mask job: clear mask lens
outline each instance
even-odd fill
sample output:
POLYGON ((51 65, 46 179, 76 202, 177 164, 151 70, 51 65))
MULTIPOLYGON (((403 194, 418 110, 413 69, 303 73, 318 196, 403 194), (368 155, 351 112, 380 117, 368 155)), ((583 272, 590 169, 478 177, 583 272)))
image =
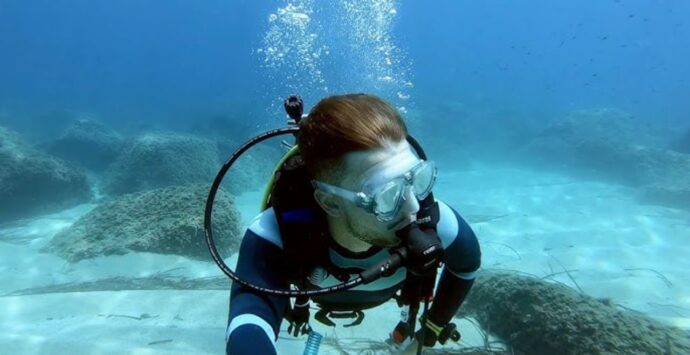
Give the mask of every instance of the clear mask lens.
POLYGON ((396 213, 400 207, 406 188, 411 185, 416 198, 420 200, 426 198, 431 191, 434 184, 436 173, 434 163, 426 162, 417 169, 412 172, 411 183, 409 183, 403 178, 398 178, 384 185, 381 189, 376 192, 374 201, 375 205, 374 212, 381 217, 390 217, 396 213))
POLYGON ((382 215, 389 215, 395 212, 400 202, 405 185, 403 180, 387 183, 376 195, 375 200, 375 213, 382 215))
POLYGON ((428 163, 423 165, 421 169, 417 170, 413 176, 412 181, 412 185, 414 189, 415 196, 420 200, 426 198, 432 189, 435 178, 435 168, 433 164, 428 163))

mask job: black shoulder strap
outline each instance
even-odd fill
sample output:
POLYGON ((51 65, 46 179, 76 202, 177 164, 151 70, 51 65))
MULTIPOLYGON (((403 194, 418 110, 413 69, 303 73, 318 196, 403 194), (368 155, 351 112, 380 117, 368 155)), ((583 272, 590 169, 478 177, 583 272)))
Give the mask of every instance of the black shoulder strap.
POLYGON ((267 205, 274 208, 283 243, 283 248, 287 261, 286 267, 290 278, 296 281, 300 281, 309 276, 316 266, 330 266, 330 261, 328 251, 329 239, 326 216, 316 202, 313 196, 314 191, 310 181, 310 177, 299 154, 289 157, 285 162, 276 172, 274 183, 267 205))

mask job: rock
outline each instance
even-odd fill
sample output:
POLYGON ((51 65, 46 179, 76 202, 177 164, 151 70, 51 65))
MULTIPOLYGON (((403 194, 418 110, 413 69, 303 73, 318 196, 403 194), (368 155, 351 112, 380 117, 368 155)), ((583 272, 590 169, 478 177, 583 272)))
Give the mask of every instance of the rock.
POLYGON ((217 160, 217 149, 214 143, 203 138, 173 133, 147 133, 136 138, 130 143, 107 171, 103 191, 110 195, 116 195, 159 188, 167 186, 195 183, 210 183, 220 165, 217 160))
POLYGON ((87 201, 91 198, 91 190, 84 172, 59 159, 44 154, 36 150, 23 141, 18 135, 0 127, 0 222, 29 217, 41 214, 56 212, 87 201))
POLYGON ((644 133, 645 126, 637 122, 629 115, 617 110, 607 109, 576 111, 563 119, 553 122, 534 139, 520 149, 517 154, 520 159, 543 166, 552 166, 559 169, 590 176, 613 180, 620 183, 639 187, 658 183, 660 179, 670 176, 687 179, 688 171, 678 167, 688 167, 689 160, 687 155, 677 153, 667 149, 659 148, 653 136, 644 133))
MULTIPOLYGON (((286 152, 269 146, 265 144, 259 144, 246 152, 236 161, 223 179, 222 187, 226 189, 230 192, 237 195, 245 191, 263 191, 272 176, 273 171, 278 163, 286 152)), ((231 151, 240 147, 236 144, 231 151)), ((228 159, 229 155, 223 159, 228 159)), ((228 151, 227 147, 224 151, 228 151)))
POLYGON ((673 142, 671 148, 679 152, 690 154, 690 128, 688 128, 683 135, 673 142))
POLYGON ((606 302, 581 294, 563 285, 546 282, 538 278, 504 272, 482 271, 479 275, 461 311, 475 317, 481 325, 509 344, 517 353, 530 354, 675 354, 690 353, 690 341, 683 330, 666 325, 642 315, 619 309, 606 302))
POLYGON ((690 210, 690 188, 686 186, 681 188, 671 186, 655 185, 649 185, 640 190, 638 198, 641 203, 659 205, 681 209, 690 210))
MULTIPOLYGON (((134 251, 180 255, 195 259, 212 261, 204 238, 203 223, 205 202, 209 189, 209 184, 192 184, 164 188, 146 192, 127 194, 103 203, 82 217, 67 229, 57 234, 43 251, 51 252, 71 262, 101 256, 125 254, 134 251)), ((213 220, 214 239, 221 256, 229 256, 231 252, 239 250, 241 217, 234 204, 234 197, 220 189, 215 200, 213 220)))
POLYGON ((690 173, 686 173, 685 176, 677 179, 664 179, 657 182, 641 187, 636 196, 640 203, 648 204, 659 205, 680 209, 690 210, 690 173))
POLYGON ((410 108, 409 113, 404 116, 410 133, 420 141, 430 157, 437 161, 448 160, 449 165, 453 165, 455 169, 464 167, 471 168, 472 161, 478 158, 482 160, 503 160, 518 146, 524 145, 529 137, 533 136, 537 128, 536 119, 518 111, 498 107, 471 107, 458 100, 433 100, 419 103, 416 108, 410 108))
POLYGON ((577 110, 558 120, 551 122, 547 128, 543 131, 542 135, 558 137, 568 142, 574 143, 580 142, 617 143, 653 146, 654 138, 649 132, 649 127, 632 115, 620 110, 612 108, 577 110))
POLYGON ((75 110, 60 108, 50 108, 46 109, 25 107, 21 105, 14 106, 10 105, 3 115, 0 112, 0 124, 15 131, 20 133, 27 140, 34 142, 46 142, 53 139, 66 129, 70 124, 76 120, 88 117, 88 113, 82 112, 75 110))
POLYGON ((116 132, 110 129, 101 123, 94 120, 86 119, 81 119, 76 121, 64 132, 60 138, 46 145, 46 150, 66 160, 73 162, 90 169, 97 171, 103 170, 114 161, 122 148, 123 144, 123 137, 116 132))

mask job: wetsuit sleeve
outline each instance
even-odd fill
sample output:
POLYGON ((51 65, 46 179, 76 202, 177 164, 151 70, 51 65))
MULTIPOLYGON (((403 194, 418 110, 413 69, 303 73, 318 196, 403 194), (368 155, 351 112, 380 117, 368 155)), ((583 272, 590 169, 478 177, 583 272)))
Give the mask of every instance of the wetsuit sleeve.
MULTIPOLYGON (((275 344, 285 309, 289 300, 287 297, 271 295, 249 289, 234 281, 231 289, 228 325, 226 333, 226 353, 235 355, 246 354, 276 354, 275 344)), ((283 254, 282 249, 278 246, 248 229, 241 243, 236 271, 240 278, 258 286, 274 289, 287 289, 288 285, 282 271, 283 254)))
POLYGON ((443 217, 453 219, 456 223, 449 222, 450 226, 443 225, 442 227, 456 231, 454 233, 447 231, 438 231, 440 236, 444 234, 449 234, 454 235, 452 239, 441 240, 444 246, 444 263, 447 269, 456 276, 463 279, 474 279, 476 272, 480 266, 481 262, 481 253, 478 240, 474 232, 460 214, 451 207, 446 205, 443 212, 443 217))
POLYGON ((447 220, 437 226, 438 232, 444 246, 444 264, 439 283, 436 290, 433 303, 429 312, 429 319, 436 324, 441 325, 447 324, 453 317, 469 292, 481 262, 481 253, 478 241, 474 232, 463 218, 452 208, 444 204, 440 206, 442 218, 447 220))

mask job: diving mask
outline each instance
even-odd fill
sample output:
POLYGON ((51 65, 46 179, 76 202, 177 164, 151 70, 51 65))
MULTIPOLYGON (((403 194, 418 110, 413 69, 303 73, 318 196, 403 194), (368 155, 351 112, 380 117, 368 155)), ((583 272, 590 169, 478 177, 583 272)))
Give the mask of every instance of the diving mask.
POLYGON ((427 161, 421 160, 413 168, 398 176, 386 182, 373 184, 365 183, 362 191, 356 192, 315 180, 311 181, 314 187, 328 193, 336 195, 346 200, 350 201, 369 212, 375 214, 378 220, 382 222, 388 222, 395 218, 402 206, 406 195, 407 189, 411 188, 414 195, 418 200, 423 200, 428 196, 432 189, 436 179, 437 171, 434 161, 427 161))

